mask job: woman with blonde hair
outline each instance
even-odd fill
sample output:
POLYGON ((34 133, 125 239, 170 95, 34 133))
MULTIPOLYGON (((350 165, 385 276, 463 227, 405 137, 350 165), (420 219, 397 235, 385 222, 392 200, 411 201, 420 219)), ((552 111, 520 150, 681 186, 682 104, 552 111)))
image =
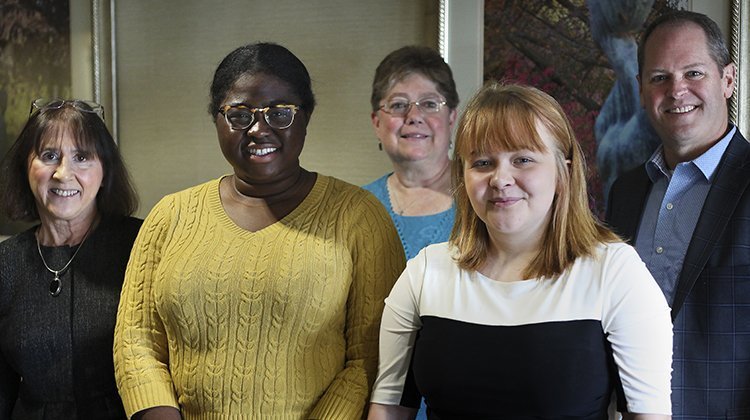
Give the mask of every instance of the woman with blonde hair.
POLYGON ((670 383, 672 336, 669 309, 661 292, 635 251, 599 222, 588 208, 584 158, 566 116, 554 98, 532 87, 489 83, 474 96, 459 123, 452 172, 457 215, 449 242, 428 246, 410 262, 387 298, 381 328, 379 373, 371 401, 370 419, 413 418, 419 395, 424 396, 430 418, 556 418, 601 419, 607 416, 613 390, 618 392, 618 409, 631 419, 670 418, 670 383))

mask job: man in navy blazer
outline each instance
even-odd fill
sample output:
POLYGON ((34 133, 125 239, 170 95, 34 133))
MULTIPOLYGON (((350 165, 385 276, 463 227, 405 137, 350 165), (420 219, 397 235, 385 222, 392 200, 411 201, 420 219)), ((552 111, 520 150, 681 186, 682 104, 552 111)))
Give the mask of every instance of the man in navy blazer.
POLYGON ((615 230, 634 245, 661 287, 672 310, 674 334, 672 389, 673 418, 681 419, 750 418, 750 188, 750 146, 733 124, 729 123, 727 101, 734 91, 736 68, 730 60, 723 36, 716 23, 704 15, 687 11, 678 11, 657 18, 644 32, 638 53, 641 102, 662 143, 646 164, 622 175, 611 188, 606 219, 615 230))

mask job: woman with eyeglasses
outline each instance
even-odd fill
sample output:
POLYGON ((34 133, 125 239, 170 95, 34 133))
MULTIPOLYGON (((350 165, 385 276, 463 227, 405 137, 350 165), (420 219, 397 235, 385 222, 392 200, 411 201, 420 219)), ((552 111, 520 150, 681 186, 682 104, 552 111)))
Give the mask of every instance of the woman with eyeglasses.
POLYGON ((360 419, 377 369, 377 335, 384 300, 405 262, 396 232, 384 209, 369 193, 339 180, 301 168, 299 158, 315 103, 309 74, 301 61, 286 48, 272 43, 257 43, 235 49, 217 66, 211 86, 209 112, 214 121, 222 153, 233 169, 233 173, 164 198, 150 213, 137 240, 127 272, 116 327, 114 351, 116 375, 127 413, 135 418, 217 418, 360 419))
POLYGON ((118 149, 103 120, 103 110, 100 105, 88 101, 55 99, 34 101, 31 114, 21 133, 6 155, 0 167, 0 206, 10 219, 39 223, 0 244, 0 419, 125 419, 125 414, 115 383, 112 356, 113 335, 118 304, 128 257, 142 221, 129 216, 137 209, 137 197, 118 149))
POLYGON ((427 47, 417 46, 407 46, 389 53, 377 67, 372 87, 372 123, 379 141, 379 147, 387 154, 393 165, 392 172, 363 187, 374 194, 387 210, 398 231, 407 259, 414 257, 422 248, 430 244, 446 241, 453 225, 455 210, 450 192, 450 167, 449 150, 451 146, 451 130, 456 119, 459 100, 451 70, 436 50, 427 47))
POLYGON ((459 123, 452 171, 457 217, 449 242, 428 246, 409 262, 386 301, 381 327, 379 372, 372 396, 370 419, 412 419, 417 409, 411 396, 415 387, 424 396, 431 419, 606 419, 614 390, 626 419, 667 419, 671 411, 670 391, 672 339, 671 313, 662 292, 635 251, 599 222, 588 208, 584 157, 562 108, 552 97, 530 86, 488 84, 470 101, 459 123))
MULTIPOLYGON (((431 48, 422 46, 405 46, 388 54, 377 67, 372 86, 371 102, 372 108, 371 120, 379 141, 379 148, 385 151, 393 165, 393 171, 362 187, 373 193, 387 210, 396 227, 407 259, 413 258, 424 246, 447 241, 455 219, 455 209, 450 191, 450 161, 451 131, 456 118, 459 99, 451 69, 438 52, 431 48)), ((422 403, 417 419, 426 419, 425 407, 422 403)))

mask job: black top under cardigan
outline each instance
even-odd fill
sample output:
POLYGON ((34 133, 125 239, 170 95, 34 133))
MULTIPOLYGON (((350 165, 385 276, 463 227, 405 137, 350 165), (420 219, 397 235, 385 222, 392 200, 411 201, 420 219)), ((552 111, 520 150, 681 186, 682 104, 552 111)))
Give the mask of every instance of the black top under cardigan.
MULTIPOLYGON (((114 220, 102 220, 81 246, 81 250, 61 277, 62 289, 58 296, 50 295, 50 283, 55 277, 44 266, 37 250, 35 227, 0 243, 0 419, 124 419, 125 415, 115 384, 112 350, 114 329, 121 288, 131 248, 142 222, 138 219, 128 217, 114 220)), ((78 247, 42 247, 46 262, 53 270, 62 268, 78 247)))

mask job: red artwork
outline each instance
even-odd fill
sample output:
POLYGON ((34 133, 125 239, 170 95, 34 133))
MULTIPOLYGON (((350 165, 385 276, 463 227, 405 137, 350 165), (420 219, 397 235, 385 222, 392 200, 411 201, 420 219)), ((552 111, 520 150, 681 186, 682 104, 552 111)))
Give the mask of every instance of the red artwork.
POLYGON ((656 0, 652 2, 611 0, 557 0, 485 0, 484 78, 534 85, 556 98, 565 111, 584 150, 589 170, 589 189, 591 206, 597 214, 603 214, 605 203, 605 192, 618 174, 646 160, 657 144, 639 106, 635 76, 637 72, 636 47, 637 37, 647 21, 670 7, 665 0, 656 0), (645 130, 645 134, 633 133, 633 127, 645 130))

